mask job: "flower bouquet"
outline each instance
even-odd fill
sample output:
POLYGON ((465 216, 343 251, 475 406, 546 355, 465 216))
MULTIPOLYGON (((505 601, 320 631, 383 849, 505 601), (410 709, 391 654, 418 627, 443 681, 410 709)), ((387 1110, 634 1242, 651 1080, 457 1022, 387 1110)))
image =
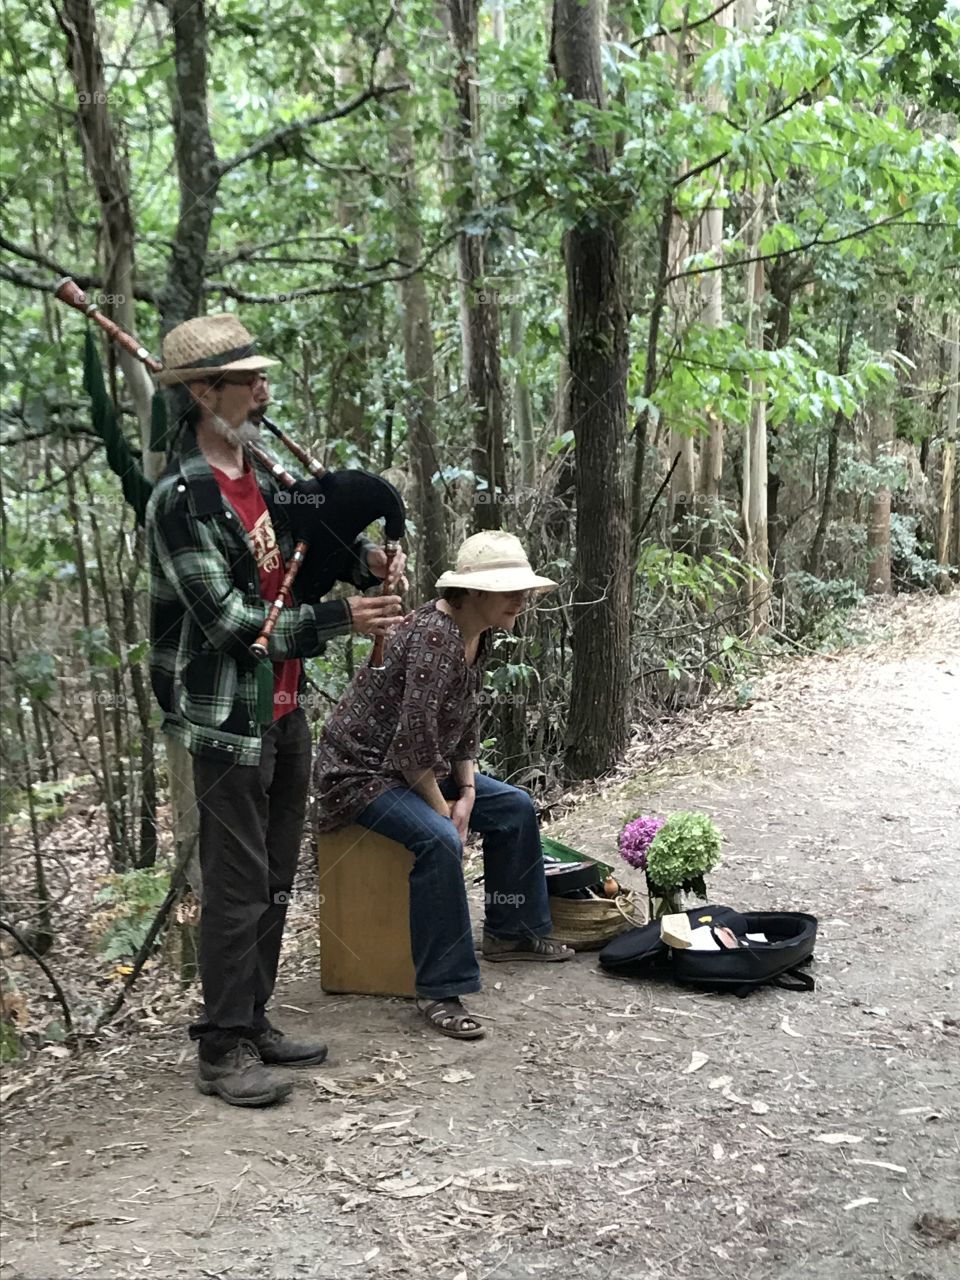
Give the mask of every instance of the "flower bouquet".
POLYGON ((630 865, 645 872, 650 902, 650 916, 654 919, 681 911, 684 894, 694 893, 701 898, 706 898, 705 874, 719 864, 722 835, 706 815, 681 811, 664 818, 643 815, 626 823, 619 837, 620 853, 630 865))

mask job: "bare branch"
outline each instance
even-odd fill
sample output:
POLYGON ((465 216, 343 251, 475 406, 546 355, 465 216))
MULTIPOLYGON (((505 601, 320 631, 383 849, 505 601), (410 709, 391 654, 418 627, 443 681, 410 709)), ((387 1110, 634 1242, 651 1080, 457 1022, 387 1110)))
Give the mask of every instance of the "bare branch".
POLYGON ((313 285, 272 294, 259 294, 243 291, 225 281, 206 281, 206 288, 211 291, 217 291, 242 303, 257 303, 278 304, 302 298, 341 293, 356 293, 385 284, 394 283, 411 278, 424 270, 431 260, 438 255, 443 248, 457 238, 456 230, 443 238, 416 264, 405 271, 354 284, 313 285))
POLYGON ((659 26, 654 30, 645 34, 630 44, 630 48, 636 48, 640 45, 665 36, 682 34, 696 29, 708 23, 736 2, 736 0, 725 0, 711 12, 701 19, 673 28, 667 28, 659 26))
POLYGON ((687 277, 704 275, 716 271, 737 269, 749 264, 779 259, 791 255, 804 252, 815 247, 828 247, 858 238, 885 226, 928 227, 938 227, 947 224, 911 221, 899 215, 891 215, 888 217, 856 229, 846 234, 828 239, 821 239, 819 234, 812 239, 800 245, 779 249, 770 253, 740 258, 709 265, 702 265, 678 272, 668 277, 667 284, 687 277))
POLYGON ((62 987, 42 956, 38 953, 26 938, 13 926, 4 920, 0 919, 0 928, 12 936, 19 947, 37 963, 51 984, 57 999, 63 1011, 65 1031, 70 1035, 73 1030, 73 1024, 71 1011, 62 987))
POLYGON ((398 92, 409 90, 411 86, 407 82, 390 85, 371 86, 342 105, 278 127, 265 134, 248 148, 219 163, 218 172, 221 177, 293 135, 346 116, 357 110, 367 102, 398 92))
MULTIPOLYGON (((83 289, 104 287, 104 280, 102 276, 73 271, 66 266, 47 255, 17 244, 0 235, 0 248, 18 257, 43 267, 55 275, 56 280, 42 280, 34 276, 19 272, 16 267, 0 262, 0 271, 13 283, 47 292, 52 292, 58 280, 69 275, 83 289)), ((133 298, 156 305, 158 297, 157 291, 148 286, 138 285, 133 288, 133 298)))

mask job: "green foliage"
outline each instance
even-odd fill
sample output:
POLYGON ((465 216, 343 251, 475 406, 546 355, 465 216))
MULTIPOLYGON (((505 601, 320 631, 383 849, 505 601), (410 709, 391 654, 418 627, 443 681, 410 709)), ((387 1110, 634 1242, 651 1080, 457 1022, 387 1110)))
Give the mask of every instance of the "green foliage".
POLYGON ((891 571, 894 579, 902 589, 930 588, 935 585, 938 578, 947 571, 947 567, 938 563, 933 549, 928 542, 920 542, 919 535, 920 516, 908 515, 894 512, 891 516, 891 571))
POLYGON ((96 903, 107 908, 99 920, 101 931, 97 944, 98 951, 105 960, 114 961, 135 955, 143 943, 157 910, 163 901, 169 888, 169 873, 155 868, 111 874, 95 898, 96 903))
POLYGON ((13 1061, 18 1058, 21 1050, 20 1038, 15 1027, 5 1019, 0 1018, 0 1065, 13 1061))
POLYGON ((713 822, 703 814, 681 811, 670 815, 653 840, 648 851, 646 872, 650 883, 660 889, 692 891, 703 897, 706 893, 704 876, 720 863, 722 836, 713 822))
MULTIPOLYGON (((461 328, 456 231, 485 236, 485 290, 499 306, 509 494, 516 496, 518 449, 509 427, 513 379, 529 388, 538 464, 536 504, 508 508, 506 521, 555 565, 563 590, 520 637, 499 643, 487 687, 493 705, 484 759, 495 765, 511 740, 540 761, 561 755, 569 690, 575 514, 557 479, 575 465, 579 430, 561 410, 564 355, 579 339, 565 312, 565 233, 612 219, 620 234, 629 330, 628 412, 648 425, 643 511, 665 473, 671 432, 701 439, 711 418, 725 426, 723 491, 716 510, 695 509, 692 531, 714 549, 704 556, 656 509, 632 581, 633 692, 644 713, 688 705, 721 684, 749 689, 757 641, 741 636, 743 602, 753 581, 742 532, 743 437, 757 381, 765 387, 771 477, 781 486, 774 589, 787 633, 815 646, 841 637, 865 558, 865 498, 887 485, 904 507, 909 490, 901 458, 875 458, 869 437, 880 409, 890 408, 902 441, 929 441, 935 468, 944 382, 931 336, 960 304, 960 162, 956 116, 958 10, 937 0, 813 3, 761 8, 757 27, 718 27, 706 2, 692 6, 684 66, 656 32, 675 20, 657 5, 626 6, 602 50, 605 109, 577 103, 553 73, 542 9, 506 0, 502 40, 490 6, 480 6, 478 57, 470 65, 482 129, 451 161, 458 59, 432 0, 386 8, 372 0, 225 0, 207 8, 209 117, 218 159, 225 164, 279 128, 340 107, 370 80, 411 86, 321 124, 292 130, 228 170, 218 192, 209 243, 186 251, 204 262, 207 310, 235 307, 279 365, 270 386, 282 421, 334 466, 411 467, 406 428, 425 391, 407 373, 399 277, 409 270, 408 232, 420 239, 435 364, 433 483, 442 495, 451 544, 466 530, 476 481, 461 328), (828 433, 840 417, 839 494, 848 500, 830 528, 820 581, 800 574, 822 496, 828 433), (744 298, 754 196, 765 189, 758 249, 764 260, 763 343, 751 342, 744 298), (660 291, 658 224, 669 193, 676 232, 666 288, 660 291), (899 300, 918 300, 914 354, 897 353, 899 300), (704 323, 704 288, 722 281, 722 324, 704 323), (703 246, 705 210, 721 211, 720 245, 703 246), (842 373, 837 351, 845 324, 855 331, 842 373), (397 157, 400 126, 410 131, 410 160, 397 157), (651 345, 652 314, 660 297, 666 304, 651 345), (523 320, 522 343, 509 341, 513 317, 523 320), (591 163, 597 144, 609 150, 604 166, 591 163)), ((70 731, 89 728, 90 697, 136 720, 129 675, 145 661, 143 582, 134 583, 135 635, 122 630, 120 602, 143 555, 101 445, 89 437, 90 410, 81 385, 79 316, 60 314, 36 288, 8 284, 2 295, 3 437, 23 442, 4 450, 4 599, 27 630, 12 669, 2 729, 8 760, 30 757, 14 728, 43 699, 70 731), (94 593, 88 626, 80 609, 78 579, 85 568, 94 593), (66 478, 75 479, 80 526, 71 528, 66 478)), ((26 279, 45 275, 35 252, 96 278, 102 271, 102 217, 76 130, 77 104, 55 11, 9 0, 0 94, 10 145, 0 153, 3 235, 27 251, 8 259, 26 279)), ((169 5, 150 12, 125 0, 96 14, 109 83, 108 111, 130 169, 138 289, 162 299, 182 202, 174 156, 174 54, 169 5)), ((308 661, 317 720, 341 696, 370 644, 355 637, 308 661)), ((893 520, 893 565, 899 585, 926 586, 934 574, 929 537, 893 520)), ((138 467, 137 436, 123 379, 108 368, 106 384, 120 403, 110 434, 129 488, 138 467)), ((137 302, 137 336, 155 352, 160 344, 158 304, 137 302)), ((136 815, 135 764, 126 793, 136 815)))
POLYGON ((784 581, 788 634, 802 641, 809 647, 831 649, 843 643, 848 635, 843 621, 863 599, 864 591, 855 579, 834 577, 824 580, 798 569, 787 574, 784 581))

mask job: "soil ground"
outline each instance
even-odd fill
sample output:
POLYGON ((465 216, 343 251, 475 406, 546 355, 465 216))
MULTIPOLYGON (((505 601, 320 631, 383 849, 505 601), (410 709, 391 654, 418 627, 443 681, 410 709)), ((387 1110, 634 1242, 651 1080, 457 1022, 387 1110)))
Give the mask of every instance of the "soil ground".
POLYGON ((709 883, 711 899, 752 909, 809 909, 821 921, 812 995, 766 988, 743 1000, 604 976, 589 952, 564 966, 485 965, 486 990, 472 1002, 489 1026, 486 1040, 471 1044, 442 1039, 421 1025, 408 1002, 321 994, 310 927, 293 930, 275 1019, 290 1031, 322 1031, 332 1047, 329 1064, 299 1074, 291 1100, 271 1111, 237 1111, 195 1092, 181 1009, 120 1028, 78 1058, 52 1060, 46 1074, 8 1098, 4 1147, 3 1280, 134 1277, 325 1278, 422 1276, 445 1280, 568 1276, 633 1280, 956 1280, 960 1275, 960 965, 957 947, 960 862, 960 600, 886 604, 872 619, 881 637, 832 659, 806 656, 758 682, 747 706, 699 717, 692 750, 586 797, 551 833, 607 858, 627 815, 692 807, 709 813, 726 833, 725 862, 709 883))

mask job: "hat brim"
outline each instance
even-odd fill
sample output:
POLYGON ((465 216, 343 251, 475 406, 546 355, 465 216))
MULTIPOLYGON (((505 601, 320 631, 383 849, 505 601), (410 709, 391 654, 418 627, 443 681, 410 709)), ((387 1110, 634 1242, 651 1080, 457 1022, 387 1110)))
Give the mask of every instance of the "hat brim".
POLYGON ((225 374, 247 372, 256 372, 280 364, 279 360, 255 355, 232 361, 224 365, 187 368, 165 368, 155 376, 159 386, 168 386, 181 384, 202 380, 213 380, 225 374))
POLYGON ((532 590, 541 593, 546 593, 556 588, 558 584, 553 580, 534 574, 531 570, 518 567, 513 569, 501 569, 458 574, 454 571, 446 571, 436 582, 436 589, 441 591, 449 587, 455 587, 492 592, 509 593, 524 590, 532 590))

